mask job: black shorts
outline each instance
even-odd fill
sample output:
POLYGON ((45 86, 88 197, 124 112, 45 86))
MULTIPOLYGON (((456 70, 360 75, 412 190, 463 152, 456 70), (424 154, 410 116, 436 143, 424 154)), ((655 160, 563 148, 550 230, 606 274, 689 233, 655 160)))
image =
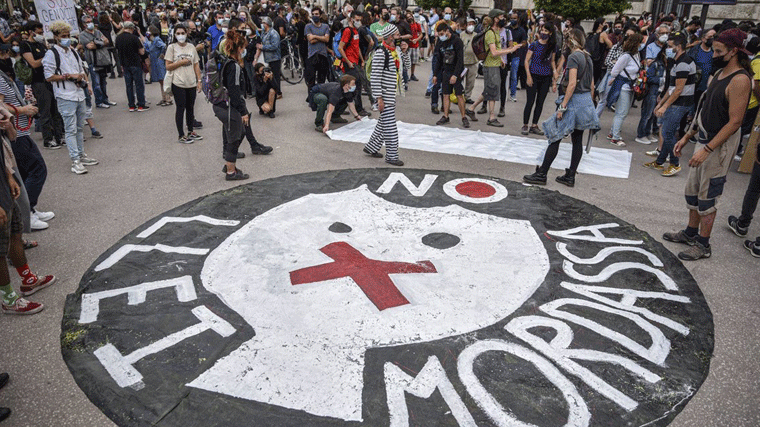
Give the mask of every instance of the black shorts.
POLYGON ((14 202, 10 212, 6 212, 7 220, 5 224, 0 229, 0 256, 7 256, 8 254, 11 235, 18 234, 22 234, 23 230, 23 221, 21 217, 21 213, 17 203, 14 202))
POLYGON ((453 94, 452 92, 458 96, 463 94, 462 78, 458 77, 456 81, 453 85, 450 83, 450 79, 451 75, 448 75, 444 73, 441 82, 442 94, 447 95, 453 94))

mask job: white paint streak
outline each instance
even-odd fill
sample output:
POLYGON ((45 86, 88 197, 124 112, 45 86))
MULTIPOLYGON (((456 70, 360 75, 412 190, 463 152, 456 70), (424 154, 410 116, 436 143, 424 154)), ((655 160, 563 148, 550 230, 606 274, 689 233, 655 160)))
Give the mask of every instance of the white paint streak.
POLYGON ((386 362, 384 366, 384 374, 391 427, 409 427, 409 415, 406 400, 405 391, 417 397, 428 399, 437 388, 451 410, 452 415, 461 427, 476 427, 477 425, 447 376, 437 357, 431 355, 422 370, 414 377, 407 374, 391 362, 386 362))
POLYGON ((634 353, 658 365, 663 365, 670 351, 670 343, 661 330, 637 314, 581 299, 563 298, 542 305, 538 308, 551 316, 567 320, 587 328, 624 346, 634 353), (628 337, 597 322, 571 313, 559 310, 559 308, 566 305, 572 305, 591 308, 623 317, 633 322, 649 335, 652 342, 651 346, 647 348, 628 337))
POLYGON ((145 301, 147 292, 159 289, 175 287, 178 301, 183 302, 191 301, 196 299, 196 293, 193 281, 191 276, 185 276, 167 280, 143 283, 129 287, 85 294, 82 295, 81 309, 79 323, 90 323, 96 321, 99 313, 99 304, 102 299, 114 297, 119 295, 128 294, 128 305, 137 305, 145 301))
POLYGON ((616 288, 574 284, 567 282, 562 282, 561 286, 579 294, 619 309, 626 310, 640 314, 648 319, 661 324, 685 336, 689 334, 689 328, 666 317, 656 314, 645 308, 635 306, 636 301, 641 298, 650 299, 660 299, 682 303, 690 303, 690 299, 684 296, 658 292, 650 292, 616 288), (621 295, 622 299, 618 301, 604 297, 598 294, 610 294, 621 295))
POLYGON ((419 186, 415 186, 404 173, 394 172, 389 174, 388 178, 384 182, 376 191, 377 193, 384 194, 390 193, 393 189, 396 183, 399 183, 408 190, 410 194, 416 197, 424 196, 431 187, 437 178, 437 175, 429 174, 425 175, 419 186))
POLYGON ((508 196, 508 190, 502 185, 491 180, 475 178, 463 178, 459 179, 455 179, 444 184, 443 189, 446 194, 455 200, 470 203, 479 204, 492 203, 500 201, 504 199, 508 196), (492 195, 487 197, 477 198, 461 194, 456 190, 456 186, 467 182, 477 182, 491 186, 496 192, 492 195))
POLYGON ((629 359, 618 355, 587 349, 569 349, 574 337, 571 327, 559 320, 538 316, 522 316, 512 320, 504 329, 526 342, 571 374, 579 378, 586 384, 624 409, 629 412, 637 408, 638 403, 610 385, 590 370, 577 363, 573 359, 616 364, 651 383, 659 382, 660 377, 629 359), (538 336, 532 334, 528 330, 535 327, 547 327, 556 330, 556 336, 548 343, 538 336))
POLYGON ((638 262, 620 262, 608 265, 601 272, 596 275, 586 275, 579 273, 575 270, 572 262, 565 260, 563 263, 563 270, 569 276, 574 279, 591 283, 597 283, 604 282, 617 272, 630 269, 636 269, 651 273, 655 275, 667 290, 673 291, 677 291, 678 287, 674 280, 661 270, 649 266, 638 262))
POLYGON ((567 423, 563 427, 584 427, 589 425, 591 416, 585 402, 573 384, 550 362, 536 353, 519 345, 499 340, 484 340, 471 345, 458 356, 458 371, 460 379, 479 406, 498 427, 528 427, 533 425, 519 420, 498 402, 493 397, 482 385, 473 370, 473 363, 478 356, 489 351, 499 351, 509 353, 531 363, 553 384, 561 391, 567 402, 569 411, 567 423))
POLYGON ((95 267, 94 271, 98 272, 104 270, 113 266, 131 252, 148 252, 156 250, 166 253, 173 253, 193 255, 204 255, 208 253, 210 249, 203 249, 183 247, 174 247, 161 244, 151 245, 142 245, 126 244, 118 249, 105 260, 95 267))
POLYGON ((211 225, 220 226, 235 226, 239 224, 239 221, 233 220, 221 220, 202 215, 198 215, 191 217, 163 217, 142 232, 137 235, 138 238, 144 238, 148 237, 157 231, 165 225, 169 223, 185 223, 193 221, 203 222, 211 225))
POLYGON ((513 220, 469 211, 459 206, 414 208, 387 202, 364 187, 339 193, 309 195, 275 208, 251 220, 208 255, 201 276, 202 284, 244 318, 256 330, 256 335, 191 382, 189 386, 251 400, 345 420, 361 420, 365 350, 371 348, 429 341, 475 331, 505 318, 524 303, 543 282, 549 268, 549 260, 540 238, 528 221, 513 220), (428 259, 437 269, 437 274, 394 274, 390 278, 410 303, 379 311, 350 277, 292 286, 288 272, 332 261, 318 249, 338 241, 344 241, 369 258, 382 261, 416 262, 428 259), (459 243, 445 250, 423 245, 422 238, 431 233, 451 233, 460 239, 459 243), (337 221, 352 228, 349 233, 332 233, 328 228, 337 221))
POLYGON ((567 248, 567 243, 558 242, 556 245, 558 251, 566 258, 576 264, 597 264, 604 260, 613 253, 622 252, 636 252, 645 255, 655 267, 663 267, 663 263, 652 253, 641 248, 628 246, 619 246, 605 247, 592 258, 586 259, 578 257, 570 252, 567 248))
POLYGON ((636 245, 642 244, 643 240, 633 240, 614 238, 610 238, 603 235, 600 230, 603 229, 619 227, 619 224, 615 223, 608 223, 602 224, 578 227, 566 230, 553 230, 547 231, 547 234, 557 237, 572 240, 579 240, 603 243, 612 243, 636 245), (577 234, 585 231, 590 232, 592 236, 577 234))
POLYGON ((228 337, 236 331, 229 323, 212 312, 203 305, 190 310, 201 322, 165 337, 145 347, 136 350, 128 355, 124 356, 110 343, 96 350, 94 354, 114 380, 121 387, 128 387, 143 388, 142 376, 133 366, 136 362, 149 355, 157 353, 170 347, 186 339, 202 333, 208 330, 212 330, 223 337, 228 337))

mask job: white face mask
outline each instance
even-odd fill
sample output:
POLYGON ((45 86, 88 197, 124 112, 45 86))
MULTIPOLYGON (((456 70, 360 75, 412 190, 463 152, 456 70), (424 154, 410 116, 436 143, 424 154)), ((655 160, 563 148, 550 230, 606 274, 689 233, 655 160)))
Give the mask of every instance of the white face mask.
POLYGON ((222 29, 223 34, 226 34, 228 32, 228 28, 224 27, 222 29))
POLYGON ((666 43, 668 40, 668 35, 664 34, 665 35, 660 35, 658 39, 660 43, 666 43))
POLYGON ((469 25, 466 27, 466 31, 469 33, 470 33, 474 32, 475 26, 473 25, 469 25))
POLYGON ((176 38, 179 43, 185 43, 187 39, 187 36, 184 34, 179 34, 175 36, 177 37, 176 38))
POLYGON ((94 28, 94 24, 91 22, 90 22, 86 24, 86 29, 89 30, 93 30, 94 28))
POLYGON ((247 54, 247 49, 243 49, 241 53, 240 54, 241 58, 244 58, 247 54))
POLYGON ((35 35, 34 38, 35 41, 39 43, 44 44, 45 40, 44 35, 35 35))
POLYGON ((252 31, 249 27, 247 30, 246 28, 246 34, 249 38, 252 34, 252 31))

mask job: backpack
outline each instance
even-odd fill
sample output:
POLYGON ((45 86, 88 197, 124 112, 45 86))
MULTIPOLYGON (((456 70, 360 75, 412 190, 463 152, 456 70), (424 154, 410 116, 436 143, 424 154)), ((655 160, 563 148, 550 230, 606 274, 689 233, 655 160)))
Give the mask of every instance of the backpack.
POLYGON ((474 37, 472 41, 472 45, 473 51, 475 55, 478 60, 485 60, 490 52, 488 48, 485 44, 485 36, 488 31, 493 31, 489 29, 489 30, 479 34, 474 37))
POLYGON ((214 50, 209 56, 204 71, 204 75, 202 79, 202 90, 206 97, 207 101, 215 105, 220 103, 227 102, 229 98, 227 91, 223 84, 224 72, 225 67, 233 60, 214 50))
POLYGON ((586 43, 584 47, 584 50, 589 53, 594 64, 600 64, 604 59, 604 49, 600 41, 600 33, 597 33, 586 39, 586 43))
POLYGON ((33 74, 33 69, 29 65, 25 59, 21 58, 22 59, 17 60, 13 68, 17 79, 26 85, 32 84, 33 74))
POLYGON ((643 61, 642 61, 639 67, 638 75, 632 80, 631 86, 633 94, 635 100, 639 100, 640 101, 646 98, 649 92, 649 88, 648 81, 647 71, 643 61))
POLYGON ((339 44, 342 38, 342 35, 344 30, 339 30, 335 35, 333 39, 332 48, 336 58, 340 59, 342 57, 339 51, 339 44))

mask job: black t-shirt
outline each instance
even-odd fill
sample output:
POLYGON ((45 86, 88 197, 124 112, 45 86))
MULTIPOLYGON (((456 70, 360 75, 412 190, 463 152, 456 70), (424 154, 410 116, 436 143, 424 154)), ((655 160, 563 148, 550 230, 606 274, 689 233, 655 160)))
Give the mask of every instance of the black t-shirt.
POLYGON ((113 26, 110 22, 106 22, 108 23, 98 25, 98 28, 104 36, 108 39, 109 43, 109 47, 113 47, 113 43, 112 34, 113 26))
MULTIPOLYGON (((45 46, 39 43, 35 42, 22 42, 20 45, 20 52, 23 58, 23 53, 31 53, 34 60, 41 60, 44 56, 47 50, 45 46)), ((39 67, 35 68, 32 67, 33 71, 33 75, 32 80, 33 83, 42 83, 46 82, 44 75, 44 68, 41 64, 39 67)))
MULTIPOLYGON (((512 36, 512 41, 518 44, 522 43, 527 41, 527 34, 525 30, 521 27, 514 28, 510 27, 510 29, 512 36)), ((524 56, 527 51, 527 46, 524 46, 513 53, 513 56, 524 56)))
POLYGON ((369 46, 369 41, 366 39, 369 35, 369 29, 363 26, 358 30, 359 34, 359 44, 360 50, 363 56, 366 57, 369 46))
POLYGON ((317 89, 317 93, 321 93, 327 97, 329 103, 336 107, 343 101, 348 102, 354 102, 354 92, 344 92, 339 82, 329 82, 322 84, 318 85, 317 89))
POLYGON ((142 67, 142 60, 140 56, 139 51, 143 46, 139 38, 135 35, 125 31, 117 36, 115 44, 123 67, 142 67))
POLYGON ((283 34, 286 36, 288 35, 287 30, 287 24, 286 20, 282 17, 278 16, 274 19, 273 24, 273 28, 281 35, 281 39, 283 34), (280 28, 282 28, 282 31, 280 31, 280 28))
POLYGON ((400 36, 408 35, 412 34, 410 25, 404 20, 402 19, 395 24, 399 31, 400 36))
POLYGON ((10 57, 6 59, 0 59, 0 71, 2 71, 7 75, 13 79, 15 80, 15 74, 13 66, 13 62, 10 57))

